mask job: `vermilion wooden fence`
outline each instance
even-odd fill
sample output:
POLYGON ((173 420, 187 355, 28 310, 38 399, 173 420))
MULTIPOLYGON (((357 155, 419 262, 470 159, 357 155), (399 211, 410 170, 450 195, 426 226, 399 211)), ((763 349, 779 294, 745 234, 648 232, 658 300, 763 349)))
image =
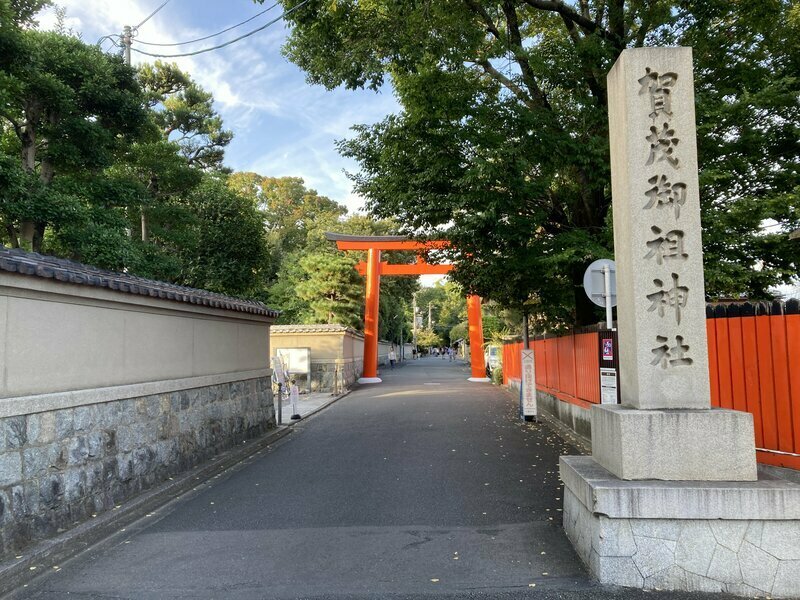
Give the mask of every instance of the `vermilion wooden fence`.
MULTIPOLYGON (((800 302, 794 300, 785 302, 709 306, 707 310, 707 325, 712 405, 753 413, 758 460, 763 463, 800 469, 800 302)), ((534 340, 537 388, 565 401, 587 408, 600 401, 598 339, 598 332, 585 332, 534 340)), ((520 343, 505 344, 503 351, 503 368, 504 384, 511 378, 520 378, 520 343)))

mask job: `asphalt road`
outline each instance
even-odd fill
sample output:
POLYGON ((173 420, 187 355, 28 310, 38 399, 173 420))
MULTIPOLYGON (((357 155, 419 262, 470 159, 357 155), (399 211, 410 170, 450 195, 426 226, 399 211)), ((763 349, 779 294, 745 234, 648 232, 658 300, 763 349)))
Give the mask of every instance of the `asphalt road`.
POLYGON ((601 587, 590 579, 561 529, 561 487, 558 477, 558 456, 573 450, 544 425, 519 422, 512 397, 490 384, 467 383, 467 366, 430 357, 382 374, 384 383, 359 389, 311 419, 297 425, 298 430, 269 449, 162 508, 30 584, 12 597, 44 599, 65 598, 215 598, 226 599, 279 598, 352 599, 395 598, 601 599, 606 598, 721 598, 699 594, 671 594, 601 587))

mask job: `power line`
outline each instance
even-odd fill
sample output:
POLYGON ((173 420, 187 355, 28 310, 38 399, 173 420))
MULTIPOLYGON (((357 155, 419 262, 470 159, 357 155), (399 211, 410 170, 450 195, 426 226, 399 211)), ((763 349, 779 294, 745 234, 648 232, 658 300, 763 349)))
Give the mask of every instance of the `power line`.
POLYGON ((137 53, 148 56, 158 58, 175 58, 192 56, 223 48, 241 40, 251 36, 263 30, 281 20, 306 4, 311 0, 303 0, 303 2, 284 12, 281 16, 268 22, 264 25, 258 28, 222 44, 192 52, 166 55, 151 53, 132 48, 137 53))
POLYGON ((137 39, 136 42, 140 44, 151 46, 159 46, 163 47, 187 45, 212 38, 218 36, 231 30, 239 27, 247 23, 268 12, 278 6, 279 2, 276 3, 246 20, 229 27, 216 33, 184 42, 172 43, 156 43, 148 42, 137 39))
POLYGON ((137 29, 140 27, 156 14, 167 4, 171 1, 170 0, 166 0, 141 22, 132 29, 137 29))

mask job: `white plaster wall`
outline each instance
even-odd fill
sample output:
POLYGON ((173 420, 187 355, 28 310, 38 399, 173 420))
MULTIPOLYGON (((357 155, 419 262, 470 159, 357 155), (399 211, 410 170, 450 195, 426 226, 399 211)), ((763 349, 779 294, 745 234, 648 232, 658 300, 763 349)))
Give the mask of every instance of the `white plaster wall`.
POLYGON ((95 288, 12 274, 0 274, 0 398, 25 396, 268 369, 270 318, 95 288))

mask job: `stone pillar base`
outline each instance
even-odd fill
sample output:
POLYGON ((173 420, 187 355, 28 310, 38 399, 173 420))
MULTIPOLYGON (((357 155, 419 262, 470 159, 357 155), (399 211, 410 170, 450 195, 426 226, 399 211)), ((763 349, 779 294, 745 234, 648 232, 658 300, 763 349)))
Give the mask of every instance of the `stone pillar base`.
POLYGON ((625 481, 617 478, 588 456, 561 456, 560 469, 565 488, 563 519, 566 533, 582 560, 601 583, 648 589, 723 592, 752 597, 766 595, 776 598, 796 598, 800 587, 800 485, 767 477, 751 482, 625 481))
POLYGON ((634 480, 756 481, 757 473, 753 417, 750 413, 721 409, 654 409, 642 410, 619 405, 594 405, 591 411, 592 429, 592 454, 597 463, 621 479, 634 480))

